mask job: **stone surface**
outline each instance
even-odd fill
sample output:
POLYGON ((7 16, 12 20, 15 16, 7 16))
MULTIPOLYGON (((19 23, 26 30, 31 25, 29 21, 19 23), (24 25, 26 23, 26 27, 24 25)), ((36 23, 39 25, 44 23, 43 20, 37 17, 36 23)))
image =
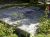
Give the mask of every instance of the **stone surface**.
POLYGON ((20 25, 16 28, 18 28, 25 31, 29 33, 31 33, 35 34, 37 29, 38 24, 39 26, 39 22, 38 22, 40 17, 43 15, 43 10, 38 7, 32 7, 34 6, 30 7, 24 7, 26 8, 22 7, 14 7, 6 9, 0 11, 0 20, 6 22, 4 23, 8 23, 10 25, 16 26, 17 24, 20 25))

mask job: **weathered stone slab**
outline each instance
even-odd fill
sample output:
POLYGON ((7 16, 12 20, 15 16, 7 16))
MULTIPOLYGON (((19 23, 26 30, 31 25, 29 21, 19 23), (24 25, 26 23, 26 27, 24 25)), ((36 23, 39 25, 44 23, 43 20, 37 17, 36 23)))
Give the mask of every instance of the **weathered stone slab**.
POLYGON ((38 7, 32 7, 34 6, 30 7, 25 7, 27 8, 21 7, 15 7, 3 10, 4 11, 0 11, 0 20, 4 22, 10 24, 8 25, 17 26, 17 28, 18 28, 29 33, 32 33, 34 35, 36 32, 38 24, 39 26, 39 22, 38 22, 40 17, 43 15, 43 10, 38 7))

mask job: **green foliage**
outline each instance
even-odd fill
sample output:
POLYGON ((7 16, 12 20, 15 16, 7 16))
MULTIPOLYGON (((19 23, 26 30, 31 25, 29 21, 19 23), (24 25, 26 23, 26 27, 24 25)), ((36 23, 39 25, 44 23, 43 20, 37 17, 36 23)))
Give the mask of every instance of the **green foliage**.
POLYGON ((48 19, 48 18, 44 16, 45 17, 41 17, 40 21, 39 30, 40 33, 45 33, 46 34, 50 32, 50 19, 48 19))
POLYGON ((8 27, 5 25, 1 23, 0 24, 0 37, 17 37, 17 35, 12 33, 14 32, 12 31, 14 31, 13 28, 14 27, 8 27))

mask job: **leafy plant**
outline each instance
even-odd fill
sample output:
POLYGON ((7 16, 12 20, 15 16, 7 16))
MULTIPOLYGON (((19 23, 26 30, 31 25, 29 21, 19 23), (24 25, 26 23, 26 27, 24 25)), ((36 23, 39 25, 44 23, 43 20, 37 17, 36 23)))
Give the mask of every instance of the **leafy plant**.
POLYGON ((13 27, 8 27, 5 25, 1 23, 0 24, 0 37, 19 37, 15 34, 13 34, 13 30, 14 32, 13 27))
POLYGON ((45 33, 46 35, 49 31, 50 33, 49 29, 50 31, 50 19, 49 19, 44 16, 45 17, 41 17, 40 21, 39 30, 40 33, 45 33))

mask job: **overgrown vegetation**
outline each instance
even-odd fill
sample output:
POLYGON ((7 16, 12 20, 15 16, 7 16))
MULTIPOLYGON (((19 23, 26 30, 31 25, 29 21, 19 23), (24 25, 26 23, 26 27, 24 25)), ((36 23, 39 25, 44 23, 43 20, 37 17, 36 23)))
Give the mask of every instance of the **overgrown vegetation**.
POLYGON ((38 35, 37 33, 36 37, 50 37, 50 17, 49 19, 47 15, 47 18, 45 14, 44 17, 43 15, 40 19, 40 22, 38 30, 38 35))
POLYGON ((19 37, 17 35, 12 32, 14 31, 13 27, 8 26, 10 27, 7 26, 7 25, 0 23, 0 37, 19 37))

